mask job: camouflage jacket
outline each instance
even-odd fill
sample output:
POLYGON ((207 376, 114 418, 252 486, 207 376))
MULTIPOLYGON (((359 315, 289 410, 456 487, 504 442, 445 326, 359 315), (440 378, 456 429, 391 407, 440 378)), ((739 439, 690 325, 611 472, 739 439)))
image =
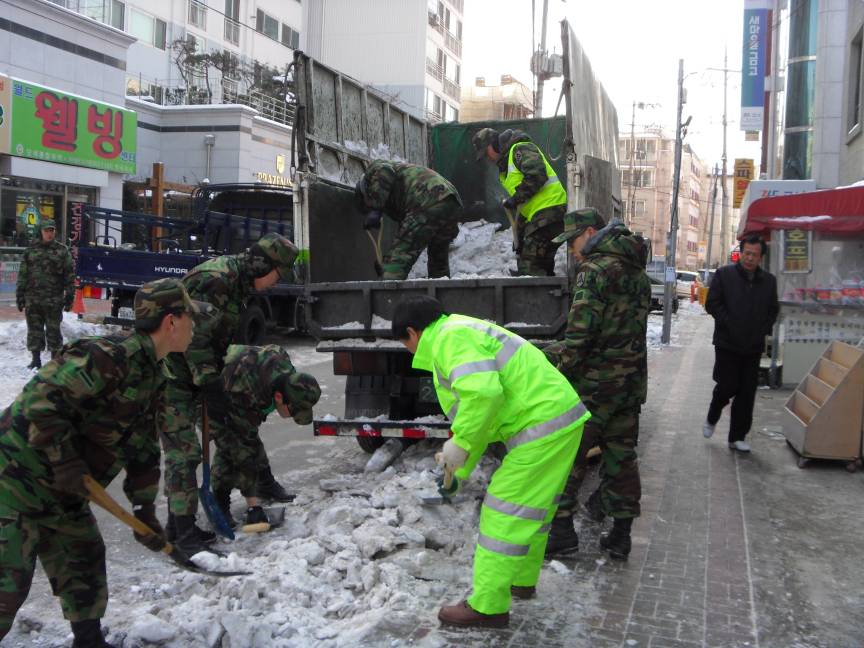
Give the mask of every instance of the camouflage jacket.
POLYGON ((40 240, 26 249, 21 260, 16 289, 16 296, 19 301, 23 299, 31 303, 62 305, 67 300, 71 303, 74 293, 74 272, 72 256, 68 248, 58 241, 45 242, 40 240))
MULTIPOLYGON (((124 492, 133 504, 152 503, 156 498, 160 474, 160 452, 158 431, 164 427, 164 363, 157 361, 153 341, 146 335, 133 333, 125 336, 83 338, 64 347, 58 359, 46 365, 27 384, 12 405, 0 415, 0 500, 22 510, 37 510, 58 499, 56 492, 49 490, 53 479, 52 465, 77 457, 86 463, 93 478, 105 487, 125 468, 124 492)), ((83 499, 69 495, 58 498, 67 503, 83 503, 83 499)))
POLYGON ((225 357, 225 366, 222 372, 223 387, 229 397, 232 409, 243 409, 247 418, 258 418, 256 425, 260 425, 265 419, 273 404, 273 392, 272 385, 276 377, 283 374, 296 372, 287 353, 277 345, 256 346, 238 345, 231 345, 225 357))
POLYGON ((418 165, 380 160, 371 162, 364 175, 366 182, 365 198, 369 207, 374 210, 382 211, 395 220, 401 222, 406 215, 429 208, 452 196, 461 205, 461 199, 455 187, 447 180, 433 170, 418 165))
POLYGON ((650 282, 645 271, 647 249, 642 238, 634 235, 618 221, 613 221, 587 242, 583 252, 584 261, 578 266, 573 283, 573 297, 564 339, 547 347, 545 351, 551 362, 568 377, 580 395, 593 403, 618 403, 625 406, 638 405, 645 402, 647 391, 647 365, 646 342, 647 322, 651 298, 650 282))
POLYGON ((224 364, 224 357, 239 327, 242 312, 246 301, 253 288, 252 277, 246 270, 246 254, 222 256, 209 260, 195 267, 182 279, 191 299, 211 303, 219 312, 220 316, 206 325, 196 326, 192 342, 185 354, 169 354, 169 366, 172 376, 181 380, 191 379, 194 384, 199 387, 218 380, 224 364))
POLYGON ((527 134, 519 130, 506 130, 499 136, 499 148, 501 155, 497 163, 499 173, 507 176, 510 150, 515 144, 528 142, 529 144, 518 147, 514 153, 513 158, 514 165, 524 176, 513 196, 517 204, 522 204, 526 202, 544 186, 548 179, 545 164, 540 150, 527 134))

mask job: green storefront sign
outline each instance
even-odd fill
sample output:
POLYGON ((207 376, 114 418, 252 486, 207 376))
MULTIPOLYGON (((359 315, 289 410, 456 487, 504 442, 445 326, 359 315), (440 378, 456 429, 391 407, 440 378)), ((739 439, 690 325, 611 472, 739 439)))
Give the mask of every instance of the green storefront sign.
POLYGON ((10 88, 11 115, 8 148, 11 155, 46 161, 92 168, 131 175, 136 172, 137 116, 135 112, 23 81, 6 78, 10 88))

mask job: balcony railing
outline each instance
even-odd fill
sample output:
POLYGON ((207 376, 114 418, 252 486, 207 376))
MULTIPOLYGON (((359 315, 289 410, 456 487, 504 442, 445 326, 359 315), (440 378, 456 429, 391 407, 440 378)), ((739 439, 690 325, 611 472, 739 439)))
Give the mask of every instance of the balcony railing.
POLYGON ((442 115, 434 111, 426 110, 426 118, 429 123, 438 123, 443 120, 442 115))
POLYGON ((460 40, 453 34, 448 30, 444 29, 443 31, 445 46, 449 49, 455 54, 461 58, 462 52, 462 44, 460 40))
POLYGON ((437 64, 434 60, 427 57, 426 60, 426 70, 428 74, 429 74, 439 81, 443 79, 443 70, 441 66, 437 64))
POLYGON ((240 93, 234 92, 227 88, 223 88, 222 104, 239 104, 248 106, 258 111, 262 117, 287 125, 292 125, 294 121, 294 106, 281 99, 260 92, 240 93))
POLYGON ((461 97, 461 93, 459 85, 449 80, 448 78, 444 77, 443 80, 443 89, 445 94, 458 101, 461 97))

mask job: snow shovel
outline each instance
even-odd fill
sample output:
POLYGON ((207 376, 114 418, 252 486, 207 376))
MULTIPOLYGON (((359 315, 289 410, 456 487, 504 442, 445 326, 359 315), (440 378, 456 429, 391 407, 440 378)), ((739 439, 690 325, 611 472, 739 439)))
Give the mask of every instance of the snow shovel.
POLYGON ((199 498, 206 515, 214 530, 220 535, 231 540, 235 540, 235 534, 226 521, 210 489, 209 435, 209 420, 206 403, 202 401, 202 446, 203 472, 202 483, 199 489, 199 498))
MULTIPOLYGON (((92 501, 131 528, 140 535, 150 535, 154 533, 147 525, 126 510, 106 492, 104 488, 89 475, 85 475, 83 481, 92 501)), ((178 548, 167 542, 161 551, 166 554, 180 567, 188 571, 221 577, 245 575, 252 575, 247 571, 232 571, 220 572, 208 570, 198 566, 178 548)))
MULTIPOLYGON (((443 495, 437 489, 418 492, 417 495, 423 505, 432 505, 453 504, 454 499, 448 496, 443 495)), ((454 476, 454 471, 445 467, 443 477, 442 487, 446 489, 451 486, 454 476)))
POLYGON ((521 246, 520 244, 518 228, 518 215, 516 212, 505 207, 504 210, 511 225, 512 244, 512 248, 515 253, 519 254, 521 246))

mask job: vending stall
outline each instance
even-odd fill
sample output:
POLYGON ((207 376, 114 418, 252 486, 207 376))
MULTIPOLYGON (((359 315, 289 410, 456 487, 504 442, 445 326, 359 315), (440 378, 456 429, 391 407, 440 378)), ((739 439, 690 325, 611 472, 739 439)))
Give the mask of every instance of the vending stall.
POLYGON ((768 269, 777 277, 781 309, 778 345, 782 359, 782 381, 786 384, 798 384, 808 373, 830 343, 837 340, 855 346, 864 338, 864 186, 810 192, 756 200, 748 207, 738 238, 754 233, 762 235, 769 243, 768 269))

